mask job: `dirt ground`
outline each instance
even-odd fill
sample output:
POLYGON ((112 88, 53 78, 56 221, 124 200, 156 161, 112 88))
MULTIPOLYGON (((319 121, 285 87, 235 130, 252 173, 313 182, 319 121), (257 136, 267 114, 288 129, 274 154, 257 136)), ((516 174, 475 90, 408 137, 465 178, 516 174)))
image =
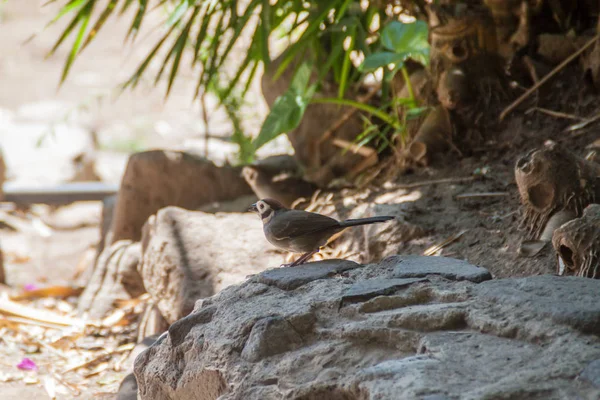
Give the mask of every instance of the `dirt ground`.
MULTIPOLYGON (((201 146, 205 128, 197 104, 191 104, 189 88, 194 71, 186 71, 166 104, 161 90, 152 90, 149 84, 132 93, 126 93, 116 101, 100 101, 82 110, 78 105, 89 101, 90 95, 104 95, 117 81, 127 78, 125 65, 134 66, 152 42, 152 32, 134 53, 121 45, 127 22, 113 22, 113 37, 101 36, 88 50, 87 56, 78 61, 70 78, 57 94, 56 87, 67 49, 47 61, 43 61, 44 54, 57 36, 57 28, 23 47, 21 43, 33 32, 38 31, 54 13, 53 8, 39 9, 40 1, 0 3, 0 6, 0 87, 0 143, 4 149, 12 182, 36 183, 41 180, 62 181, 70 175, 70 158, 90 144, 90 132, 95 131, 103 142, 98 152, 97 169, 104 181, 119 182, 128 151, 140 148, 201 146), (33 145, 46 128, 58 124, 62 129, 55 138, 56 143, 40 148, 33 145), (63 117, 74 109, 79 110, 75 116, 63 117), (48 168, 49 162, 65 168, 48 168)), ((564 128, 578 121, 550 116, 534 109, 539 107, 569 114, 585 119, 600 112, 597 95, 587 88, 575 64, 555 78, 499 126, 494 128, 496 138, 464 159, 451 154, 430 167, 416 170, 381 188, 372 189, 371 199, 391 192, 398 193, 385 201, 401 204, 408 221, 427 230, 427 236, 405 243, 397 251, 403 254, 422 254, 424 250, 460 233, 460 237, 436 254, 463 259, 489 269, 495 277, 520 276, 555 272, 555 259, 549 247, 533 258, 519 256, 518 248, 525 235, 519 228, 519 202, 513 169, 519 156, 549 140, 558 141, 577 154, 585 155, 585 147, 600 137, 598 123, 571 133, 563 132, 564 128), (485 192, 502 193, 496 197, 456 196, 485 192), (470 181, 460 181, 478 173, 483 176, 470 181), (450 182, 433 184, 428 182, 442 179, 450 182), (411 189, 400 190, 404 185, 414 185, 411 189)), ((70 284, 85 253, 98 241, 100 204, 78 204, 60 210, 62 222, 72 228, 54 230, 48 236, 31 224, 31 228, 14 232, 0 225, 0 237, 5 254, 8 283, 18 288, 27 284, 70 284)), ((48 398, 42 381, 22 379, 29 374, 18 371, 15 366, 27 354, 22 346, 5 341, 0 348, 0 397, 21 399, 48 398)), ((78 396, 68 393, 57 398, 111 398, 124 373, 96 375, 86 381, 84 392, 78 396)), ((222 162, 236 150, 225 140, 212 140, 210 152, 212 158, 222 162)), ((210 132, 225 138, 230 132, 223 113, 215 111, 210 124, 210 132)), ((265 112, 263 104, 248 119, 249 126, 256 128, 265 112)), ((283 139, 265 151, 273 153, 290 149, 283 139)), ((33 210, 46 218, 53 216, 47 207, 33 210)))

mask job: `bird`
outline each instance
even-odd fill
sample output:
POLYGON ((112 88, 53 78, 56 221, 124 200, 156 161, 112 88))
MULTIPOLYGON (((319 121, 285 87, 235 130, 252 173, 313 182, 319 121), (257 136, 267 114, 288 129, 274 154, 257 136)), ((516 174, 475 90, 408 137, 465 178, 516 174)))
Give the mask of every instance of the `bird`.
POLYGON ((396 218, 392 216, 379 216, 367 218, 353 219, 342 221, 320 214, 299 210, 288 209, 275 199, 266 198, 258 201, 250 206, 248 210, 257 213, 261 218, 263 225, 263 230, 266 238, 270 243, 279 248, 294 253, 303 253, 297 260, 290 264, 282 265, 292 267, 305 263, 311 256, 319 251, 321 247, 325 246, 330 238, 335 234, 349 227, 385 222, 396 218))
POLYGON ((296 176, 286 176, 285 173, 278 173, 262 167, 262 165, 248 165, 243 168, 242 173, 244 178, 258 198, 272 198, 289 208, 298 198, 310 198, 317 189, 317 186, 302 179, 296 176))

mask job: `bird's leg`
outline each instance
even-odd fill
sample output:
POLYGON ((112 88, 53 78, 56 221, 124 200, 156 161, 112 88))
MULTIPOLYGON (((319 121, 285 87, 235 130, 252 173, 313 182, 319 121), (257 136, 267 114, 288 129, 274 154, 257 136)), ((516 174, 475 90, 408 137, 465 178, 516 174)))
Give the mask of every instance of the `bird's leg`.
POLYGON ((283 264, 282 267, 294 267, 300 265, 304 263, 313 255, 319 251, 319 249, 317 249, 317 250, 309 252, 306 253, 301 256, 295 261, 290 264, 283 264))

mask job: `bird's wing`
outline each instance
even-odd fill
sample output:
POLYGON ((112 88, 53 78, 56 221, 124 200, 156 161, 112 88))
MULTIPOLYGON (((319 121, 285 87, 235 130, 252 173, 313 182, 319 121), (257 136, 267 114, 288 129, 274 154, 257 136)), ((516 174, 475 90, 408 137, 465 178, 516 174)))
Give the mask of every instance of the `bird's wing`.
POLYGON ((288 238, 293 238, 333 228, 340 227, 339 222, 332 218, 319 214, 298 210, 286 210, 284 214, 279 216, 275 216, 270 222, 268 228, 270 232, 276 240, 280 240, 288 238))

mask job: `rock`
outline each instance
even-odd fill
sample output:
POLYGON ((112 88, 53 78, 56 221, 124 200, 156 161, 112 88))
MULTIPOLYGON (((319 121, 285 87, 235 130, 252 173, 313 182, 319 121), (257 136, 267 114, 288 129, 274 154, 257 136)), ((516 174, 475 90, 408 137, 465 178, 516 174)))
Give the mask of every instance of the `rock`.
POLYGON ((139 322, 138 329, 138 341, 142 341, 146 337, 161 334, 166 331, 169 327, 168 322, 164 319, 157 306, 149 302, 146 306, 139 322))
POLYGON ((600 166, 573 153, 563 146, 548 140, 541 148, 533 150, 517 160, 515 167, 515 178, 521 199, 523 218, 522 224, 528 228, 530 233, 530 239, 537 239, 552 215, 559 211, 565 210, 572 211, 576 217, 581 216, 583 209, 600 197, 600 166))
MULTIPOLYGON (((531 322, 522 327, 528 330, 537 330, 551 332, 555 329, 565 325, 582 333, 600 335, 600 302, 588 295, 598 291, 600 286, 592 280, 586 279, 577 279, 573 277, 557 277, 545 275, 547 276, 532 277, 515 280, 506 279, 489 281, 475 288, 479 298, 486 301, 502 304, 503 308, 510 311, 531 322), (536 326, 545 320, 552 326, 546 327, 536 326)), ((520 332, 518 326, 513 326, 515 335, 531 335, 527 332, 520 332)))
POLYGON ((116 400, 137 400, 137 395, 138 389, 137 382, 133 373, 129 373, 124 379, 119 387, 116 398, 116 400))
POLYGON ((283 254, 275 252, 273 247, 265 240, 260 221, 254 214, 208 214, 201 212, 194 212, 175 207, 166 207, 150 218, 144 228, 142 243, 143 258, 138 268, 146 289, 155 301, 164 318, 171 323, 185 316, 192 311, 196 300, 213 295, 223 288, 243 281, 247 275, 257 273, 267 268, 280 265, 283 261, 283 254))
POLYGON ((115 195, 104 198, 102 202, 102 209, 100 225, 100 240, 98 246, 98 253, 100 254, 103 250, 107 242, 108 244, 112 243, 111 227, 114 213, 115 206, 117 202, 118 195, 115 195))
POLYGON ((130 354, 126 363, 127 367, 127 371, 131 371, 122 381, 117 393, 116 400, 137 400, 138 385, 135 376, 132 371, 133 362, 137 356, 151 345, 158 339, 158 335, 151 336, 146 337, 136 345, 130 354))
POLYGON ((78 310, 80 314, 87 312, 91 318, 100 318, 113 309, 114 301, 120 299, 129 299, 139 296, 145 292, 143 283, 137 270, 137 266, 141 258, 141 244, 128 241, 119 241, 110 246, 105 248, 98 258, 95 268, 88 283, 79 299, 78 310))
POLYGON ((258 200, 254 194, 250 194, 239 197, 233 200, 214 202, 203 205, 197 208, 196 211, 201 211, 207 213, 242 213, 247 212, 250 205, 254 203, 258 200))
POLYGON ((385 259, 382 263, 387 266, 394 267, 394 277, 401 278, 424 277, 430 275, 439 275, 451 280, 468 280, 477 283, 492 279, 491 274, 484 268, 478 267, 461 260, 451 258, 443 257, 405 256, 393 256, 385 259))
POLYGON ((585 208, 581 217, 566 223, 561 226, 553 232, 552 242, 558 261, 557 271, 558 275, 573 275, 591 278, 600 279, 600 204, 591 204, 585 208))
POLYGON ((344 295, 344 300, 365 300, 376 296, 389 294, 396 291, 398 288, 420 282, 426 281, 426 279, 421 278, 397 279, 378 278, 374 279, 371 279, 359 282, 351 286, 344 295))
POLYGON ((274 317, 268 317, 261 319, 255 323, 241 354, 243 358, 249 361, 258 361, 264 358, 294 350, 302 345, 303 339, 295 330, 293 326, 285 318, 278 316, 274 317))
MULTIPOLYGON (((594 360, 600 359, 598 280, 571 277, 541 276, 518 279, 513 278, 475 283, 469 280, 450 280, 434 274, 405 285, 397 278, 395 265, 383 262, 350 269, 325 279, 317 278, 292 289, 260 281, 268 271, 237 286, 228 287, 215 296, 198 302, 193 312, 137 358, 134 367, 141 400, 162 399, 341 399, 537 399, 598 398, 600 391, 590 380, 596 375, 594 360), (341 302, 352 288, 381 288, 387 278, 392 284, 374 297, 354 298, 354 302, 341 302)), ((430 267, 426 264, 437 261, 435 257, 423 257, 420 263, 424 269, 438 270, 439 264, 430 267)), ((279 273, 295 268, 282 268, 279 273)))
POLYGON ((303 264, 296 267, 289 267, 273 269, 264 272, 255 277, 256 281, 269 285, 275 286, 284 290, 293 290, 307 283, 332 276, 351 269, 361 267, 357 263, 350 261, 333 259, 335 260, 327 260, 303 264))
POLYGON ((188 209, 194 209, 204 204, 217 201, 230 200, 246 194, 252 194, 251 190, 242 177, 240 169, 229 167, 217 167, 211 162, 194 155, 176 151, 155 150, 133 154, 130 158, 124 174, 114 211, 112 226, 112 242, 123 240, 139 241, 141 237, 141 229, 148 218, 162 208, 168 206, 176 206, 188 209))
POLYGON ((600 389, 600 358, 589 363, 585 368, 579 375, 579 379, 584 380, 588 382, 594 386, 600 389))

